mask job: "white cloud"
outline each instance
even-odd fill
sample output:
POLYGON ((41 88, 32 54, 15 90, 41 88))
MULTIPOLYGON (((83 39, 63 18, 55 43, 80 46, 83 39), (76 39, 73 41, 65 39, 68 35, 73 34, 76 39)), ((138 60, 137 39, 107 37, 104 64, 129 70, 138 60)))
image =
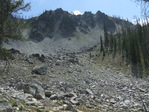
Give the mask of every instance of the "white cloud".
POLYGON ((76 11, 70 12, 74 15, 83 15, 83 13, 82 13, 78 10, 74 10, 76 11))

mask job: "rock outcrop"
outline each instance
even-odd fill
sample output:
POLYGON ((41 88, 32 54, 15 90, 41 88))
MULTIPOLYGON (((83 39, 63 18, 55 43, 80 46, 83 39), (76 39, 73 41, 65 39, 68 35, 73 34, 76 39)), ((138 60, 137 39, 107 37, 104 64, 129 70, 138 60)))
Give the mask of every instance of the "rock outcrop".
POLYGON ((16 87, 18 90, 22 90, 26 93, 30 93, 29 94, 33 95, 34 98, 39 99, 44 99, 45 97, 45 92, 41 85, 37 83, 27 84, 29 83, 19 83, 19 85, 18 83, 16 87))
POLYGON ((30 24, 31 28, 31 32, 30 33, 29 38, 36 41, 41 41, 45 38, 57 38, 57 34, 61 35, 61 37, 66 38, 71 37, 75 37, 79 32, 85 34, 91 33, 90 32, 90 30, 95 30, 96 27, 98 30, 103 30, 104 24, 107 29, 109 33, 116 33, 116 31, 121 30, 116 26, 120 26, 122 28, 133 26, 132 24, 126 21, 116 18, 110 17, 103 13, 99 11, 95 14, 94 14, 90 12, 86 12, 82 15, 73 15, 68 12, 63 10, 60 8, 61 9, 57 9, 54 11, 46 11, 38 17, 34 18, 28 20, 30 24))
POLYGON ((46 11, 38 17, 34 17, 30 19, 24 21, 29 24, 29 28, 27 29, 21 29, 22 34, 26 39, 26 41, 18 41, 10 40, 6 43, 4 45, 5 48, 10 49, 12 48, 26 54, 42 54, 46 55, 60 53, 64 53, 81 52, 91 48, 96 45, 101 43, 100 42, 100 35, 103 39, 104 37, 104 28, 106 28, 109 34, 115 34, 123 29, 125 29, 128 27, 134 27, 130 22, 117 18, 111 17, 99 11, 95 14, 94 14, 90 12, 86 12, 82 15, 74 15, 68 12, 63 10, 61 8, 59 9, 54 10, 56 11, 49 10, 51 11, 46 11))
POLYGON ((37 65, 33 68, 32 72, 33 74, 36 73, 34 74, 45 75, 47 72, 47 66, 45 65, 37 65))

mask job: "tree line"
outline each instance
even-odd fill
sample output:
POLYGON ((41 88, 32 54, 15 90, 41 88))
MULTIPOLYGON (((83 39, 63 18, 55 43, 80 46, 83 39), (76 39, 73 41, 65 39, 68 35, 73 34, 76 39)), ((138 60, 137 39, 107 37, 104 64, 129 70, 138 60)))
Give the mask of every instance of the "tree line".
POLYGON ((101 37, 100 38, 100 51, 103 55, 103 57, 108 54, 113 54, 113 59, 117 53, 118 54, 120 55, 122 60, 126 62, 127 64, 131 64, 132 71, 133 75, 137 76, 138 77, 143 77, 143 75, 148 73, 149 69, 149 32, 149 23, 146 24, 142 26, 138 23, 135 27, 136 28, 130 28, 122 29, 122 33, 119 33, 114 35, 107 32, 105 24, 104 27, 104 43, 101 37))

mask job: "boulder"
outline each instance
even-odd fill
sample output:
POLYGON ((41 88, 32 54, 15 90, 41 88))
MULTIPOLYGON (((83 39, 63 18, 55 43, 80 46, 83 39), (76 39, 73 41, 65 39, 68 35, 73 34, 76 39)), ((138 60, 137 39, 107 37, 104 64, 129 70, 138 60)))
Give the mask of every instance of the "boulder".
POLYGON ((34 64, 33 60, 29 59, 26 59, 24 60, 30 64, 34 64))
POLYGON ((33 95, 34 97, 35 98, 40 99, 44 99, 45 97, 45 92, 41 85, 36 83, 32 83, 34 84, 30 84, 30 85, 25 87, 24 91, 27 93, 29 93, 33 95))
POLYGON ((74 108, 71 104, 67 103, 69 104, 65 104, 61 106, 53 108, 53 110, 57 111, 61 111, 59 112, 64 111, 65 111, 78 112, 76 108, 75 110, 75 106, 74 108))
POLYGON ((52 95, 52 91, 50 90, 45 90, 45 95, 46 97, 50 97, 52 95))
POLYGON ((65 99, 65 94, 63 93, 57 93, 50 96, 51 101, 52 100, 61 100, 65 99))
POLYGON ((87 94, 92 95, 93 95, 93 94, 92 90, 91 90, 87 88, 86 91, 87 94))
POLYGON ((78 112, 73 106, 73 104, 72 106, 69 102, 69 104, 62 105, 64 106, 64 110, 67 110, 73 112, 78 112))
POLYGON ((42 55, 38 54, 32 54, 32 56, 37 58, 39 61, 44 62, 45 62, 45 57, 42 53, 42 55))
POLYGON ((38 74, 41 75, 45 75, 47 72, 47 66, 45 65, 38 65, 34 67, 32 71, 32 73, 38 74))
POLYGON ((57 93, 50 96, 50 99, 53 100, 62 100, 62 99, 75 97, 76 99, 77 95, 76 94, 72 92, 67 92, 69 93, 57 93))
POLYGON ((19 90, 24 90, 25 93, 28 93, 34 96, 34 98, 40 99, 44 99, 45 97, 45 92, 41 85, 37 83, 27 84, 29 83, 21 83, 19 84, 15 87, 19 90))
POLYGON ((72 97, 70 100, 70 102, 74 105, 79 105, 80 104, 76 97, 72 97))
POLYGON ((18 54, 21 54, 19 50, 17 50, 12 48, 9 50, 10 52, 16 54, 14 53, 18 54))
POLYGON ((77 97, 77 95, 73 92, 67 92, 69 93, 65 93, 65 97, 71 98, 72 97, 77 97))
POLYGON ((53 100, 57 100, 58 99, 58 95, 56 94, 54 94, 50 96, 50 99, 53 100))
POLYGON ((37 106, 42 105, 41 102, 37 101, 31 94, 26 94, 28 93, 24 94, 24 100, 27 105, 31 105, 34 106, 39 105, 37 106))

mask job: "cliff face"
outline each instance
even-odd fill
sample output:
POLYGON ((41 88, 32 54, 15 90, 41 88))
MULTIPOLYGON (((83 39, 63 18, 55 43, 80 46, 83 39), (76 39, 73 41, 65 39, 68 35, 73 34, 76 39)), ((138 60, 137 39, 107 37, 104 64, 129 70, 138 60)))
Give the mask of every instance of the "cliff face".
POLYGON ((38 41, 42 41, 45 38, 59 38, 57 37, 69 38, 74 37, 78 34, 76 33, 88 34, 92 31, 90 30, 103 30, 103 26, 105 25, 109 33, 116 33, 116 31, 120 30, 120 27, 122 28, 122 27, 131 26, 131 23, 127 22, 126 21, 110 17, 99 11, 95 14, 93 14, 90 12, 86 12, 82 15, 73 15, 61 9, 58 9, 54 11, 46 11, 38 17, 30 19, 28 21, 30 25, 31 29, 29 36, 30 39, 38 41), (117 26, 121 26, 119 27, 117 26))
POLYGON ((23 53, 27 54, 31 54, 36 53, 48 55, 49 54, 53 54, 59 52, 65 52, 63 53, 70 52, 80 52, 90 48, 100 43, 100 35, 103 39, 104 37, 104 27, 106 27, 107 31, 110 33, 115 34, 120 31, 121 31, 122 28, 126 29, 125 28, 133 26, 132 24, 126 21, 116 18, 110 17, 103 13, 99 11, 95 14, 93 14, 90 12, 86 12, 82 15, 75 15, 71 14, 68 12, 61 9, 58 9, 54 11, 46 11, 42 14, 40 16, 29 19, 24 21, 28 23, 30 27, 27 29, 23 29, 22 32, 24 38, 25 36, 26 40, 27 41, 15 41, 9 40, 9 42, 4 44, 4 47, 8 49, 14 48, 14 49, 18 50, 23 53))

